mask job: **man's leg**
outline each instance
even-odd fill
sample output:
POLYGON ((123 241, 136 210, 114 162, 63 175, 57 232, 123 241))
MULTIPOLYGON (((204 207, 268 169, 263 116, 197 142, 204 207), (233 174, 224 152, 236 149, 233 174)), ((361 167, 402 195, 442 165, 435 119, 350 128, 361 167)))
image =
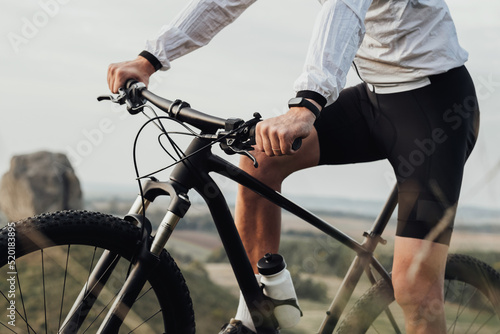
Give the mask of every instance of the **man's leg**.
POLYGON ((387 120, 396 131, 392 138, 386 130, 392 128, 381 123, 373 130, 388 153, 388 158, 394 169, 398 183, 398 226, 396 234, 393 274, 393 283, 396 300, 402 307, 406 318, 407 333, 445 333, 445 319, 443 311, 443 299, 444 271, 456 207, 459 197, 464 165, 476 141, 479 122, 479 112, 473 84, 465 67, 460 67, 438 75, 429 77, 431 84, 415 90, 393 94, 370 94, 371 99, 376 101, 376 106, 387 120), (447 118, 451 110, 462 113, 460 124, 451 124, 447 118), (434 135, 440 134, 439 138, 434 135))
MULTIPOLYGON (((235 222, 255 273, 257 273, 257 261, 268 252, 278 253, 281 228, 281 209, 252 191, 239 185, 237 196, 235 212, 235 222)), ((314 128, 310 136, 304 139, 302 147, 293 155, 287 156, 268 157, 262 152, 253 152, 260 166, 256 169, 248 157, 242 157, 240 161, 240 168, 275 190, 280 192, 282 181, 290 174, 301 169, 316 166, 319 161, 319 146, 317 133, 314 128)))
POLYGON ((395 244, 393 271, 392 277, 396 300, 403 310, 405 318, 406 333, 411 334, 423 333, 430 334, 439 334, 446 333, 446 327, 444 313, 444 299, 443 292, 445 267, 448 250, 447 245, 424 240, 404 237, 396 237, 395 244))

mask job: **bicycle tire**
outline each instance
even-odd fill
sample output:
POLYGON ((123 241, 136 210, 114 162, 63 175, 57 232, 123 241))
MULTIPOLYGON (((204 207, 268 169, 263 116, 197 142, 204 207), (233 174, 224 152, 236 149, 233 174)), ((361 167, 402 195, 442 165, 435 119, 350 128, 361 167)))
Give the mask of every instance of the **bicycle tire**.
MULTIPOLYGON (((11 243, 9 248, 15 250, 15 268, 8 267, 9 239, 9 227, 4 227, 0 232, 0 263, 2 275, 0 282, 0 307, 5 311, 13 301, 8 292, 14 290, 13 296, 16 309, 14 313, 15 327, 8 323, 9 318, 0 319, 0 326, 15 333, 34 332, 58 332, 66 313, 73 303, 69 296, 77 296, 84 284, 71 282, 85 280, 103 250, 108 250, 121 255, 121 262, 113 271, 113 277, 109 279, 101 293, 103 301, 94 303, 95 311, 78 333, 83 332, 95 333, 112 301, 121 287, 130 267, 130 262, 140 236, 140 228, 129 222, 113 216, 95 212, 79 211, 62 211, 29 218, 15 223, 15 245, 11 243), (9 285, 4 278, 9 277, 14 268, 16 273, 15 285, 9 285), (60 277, 59 272, 64 272, 64 278, 60 277), (43 314, 32 314, 39 311, 43 314), (34 310, 26 310, 32 306, 34 310), (55 302, 61 303, 55 307, 55 302), (91 254, 83 253, 88 250, 91 254), (36 276, 41 272, 41 277, 36 276)), ((160 265, 148 279, 147 285, 125 319, 120 332, 182 334, 195 332, 194 312, 187 285, 177 265, 168 252, 163 250, 160 257, 160 265), (151 309, 152 315, 145 315, 151 309)))
MULTIPOLYGON (((449 254, 447 261, 445 280, 445 312, 447 316, 447 327, 449 333, 496 333, 500 327, 500 274, 483 262, 470 256, 455 254, 449 254), (459 301, 466 303, 460 308, 455 307, 459 301), (451 317, 451 309, 456 310, 455 317, 451 317), (479 320, 476 325, 466 319, 479 320), (466 318, 465 322, 459 320, 459 316, 466 318), (476 318, 471 317, 474 312, 476 318), (481 315, 482 311, 486 316, 481 315)), ((402 311, 398 313, 392 286, 385 281, 381 279, 366 292, 353 306, 341 323, 336 333, 400 333, 404 333, 404 320, 402 316, 402 311), (395 317, 399 324, 398 330, 393 328, 384 312, 392 303, 394 309, 390 311, 400 316, 395 317)))

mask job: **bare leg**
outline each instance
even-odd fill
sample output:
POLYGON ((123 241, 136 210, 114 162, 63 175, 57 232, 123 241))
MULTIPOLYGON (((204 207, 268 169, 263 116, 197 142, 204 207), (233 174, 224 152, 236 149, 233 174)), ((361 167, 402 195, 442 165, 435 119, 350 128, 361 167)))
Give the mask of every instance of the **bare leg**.
MULTIPOLYGON (((257 272, 256 263, 267 252, 278 252, 281 228, 281 213, 280 208, 250 190, 240 186, 238 189, 235 212, 235 222, 252 265, 256 274, 257 272)), ((254 152, 259 164, 259 168, 255 169, 248 158, 242 156, 239 167, 275 190, 280 192, 282 182, 286 177, 295 171, 317 165, 319 161, 319 145, 316 131, 314 129, 309 137, 304 139, 302 147, 293 155, 288 156, 268 157, 262 152, 254 152)))
POLYGON ((395 245, 393 271, 393 283, 396 300, 403 310, 405 315, 406 333, 411 334, 425 333, 430 334, 439 334, 446 333, 446 327, 444 313, 444 300, 443 291, 445 266, 449 246, 424 240, 396 236, 395 245))

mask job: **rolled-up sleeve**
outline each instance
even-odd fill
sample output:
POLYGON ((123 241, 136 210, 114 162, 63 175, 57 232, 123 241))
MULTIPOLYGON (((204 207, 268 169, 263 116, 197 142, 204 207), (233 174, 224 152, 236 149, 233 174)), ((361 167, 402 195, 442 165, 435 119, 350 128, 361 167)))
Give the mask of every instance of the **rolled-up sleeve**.
POLYGON ((171 61, 188 53, 209 43, 215 35, 241 15, 241 13, 257 0, 192 0, 171 23, 162 27, 156 38, 147 41, 145 49, 159 60, 162 65, 162 70, 166 70, 170 68, 171 61))
POLYGON ((326 98, 328 104, 334 103, 340 92, 344 88, 347 74, 358 49, 363 39, 365 31, 364 24, 364 19, 372 0, 324 0, 319 14, 315 23, 302 74, 297 79, 294 84, 295 91, 311 91, 319 94, 326 98))

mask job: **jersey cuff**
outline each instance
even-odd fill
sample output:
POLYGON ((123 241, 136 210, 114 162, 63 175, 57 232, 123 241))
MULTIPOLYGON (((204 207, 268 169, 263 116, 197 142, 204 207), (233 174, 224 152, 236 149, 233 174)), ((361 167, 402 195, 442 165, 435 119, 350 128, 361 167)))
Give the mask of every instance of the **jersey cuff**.
POLYGON ((296 93, 296 97, 300 97, 313 100, 321 106, 321 108, 324 108, 327 102, 326 98, 320 94, 314 91, 306 90, 301 90, 303 91, 299 91, 296 93))
POLYGON ((148 60, 155 69, 155 71, 157 71, 163 67, 163 66, 159 60, 154 55, 149 52, 145 50, 138 55, 148 60))

